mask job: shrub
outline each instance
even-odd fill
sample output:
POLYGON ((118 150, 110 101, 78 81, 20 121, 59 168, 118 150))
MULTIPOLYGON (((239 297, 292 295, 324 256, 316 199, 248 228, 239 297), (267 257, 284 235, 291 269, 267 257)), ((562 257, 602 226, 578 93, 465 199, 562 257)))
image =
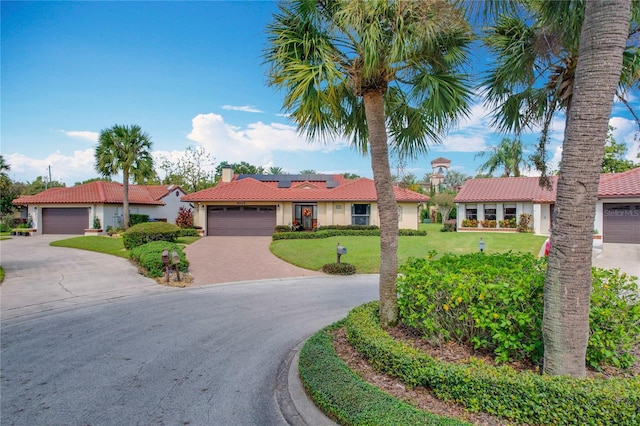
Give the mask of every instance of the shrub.
POLYGON ((322 270, 324 273, 338 275, 352 275, 356 273, 356 269, 354 265, 347 263, 331 263, 323 265, 322 270))
POLYGON ((275 227, 275 231, 276 233, 285 232, 289 232, 293 229, 290 226, 286 225, 278 225, 275 227))
POLYGON ((131 250, 131 259, 141 267, 147 273, 144 275, 151 277, 159 277, 163 276, 165 269, 162 259, 162 254, 165 248, 169 250, 170 262, 172 262, 172 254, 175 250, 179 257, 180 261, 178 265, 180 271, 187 272, 189 263, 181 247, 174 243, 169 243, 165 241, 155 241, 138 246, 131 250))
POLYGON ((478 225, 478 220, 474 219, 463 219, 461 225, 462 223, 462 227, 467 227, 476 228, 478 225))
POLYGON ((0 232, 9 232, 12 228, 7 225, 4 223, 0 223, 0 232))
POLYGON ((130 214, 130 222, 129 226, 134 226, 138 224, 148 222, 149 220, 149 215, 143 214, 130 214))
POLYGON ((123 235, 123 244, 126 249, 130 250, 138 246, 154 241, 163 241, 174 242, 177 237, 180 229, 175 225, 164 222, 146 222, 130 227, 123 235))
POLYGON ((425 236, 427 235, 427 231, 423 230, 403 229, 399 229, 399 236, 425 236))
POLYGON ((497 224, 496 220, 490 220, 486 219, 482 221, 482 227, 487 228, 496 228, 497 224))
MULTIPOLYGON (((498 362, 526 359, 538 363, 542 360, 543 352, 542 332, 543 294, 546 270, 546 258, 537 259, 530 254, 493 254, 476 253, 461 256, 445 255, 438 260, 411 259, 399 268, 402 274, 398 280, 398 303, 400 317, 403 323, 421 332, 432 342, 453 340, 493 351, 498 362)), ((634 362, 632 350, 640 341, 640 302, 637 296, 637 283, 627 275, 618 271, 593 268, 590 320, 591 334, 587 350, 587 364, 593 367, 605 365, 627 368, 634 362)))
POLYGON ((500 227, 503 228, 516 228, 517 226, 516 219, 514 218, 510 218, 512 219, 508 219, 500 220, 499 223, 500 227))
POLYGON ((95 216, 94 216, 93 220, 93 224, 92 225, 93 229, 101 229, 101 223, 99 217, 95 216))
POLYGON ((380 327, 378 315, 379 305, 377 301, 352 309, 345 322, 347 339, 368 361, 375 369, 399 379, 408 386, 426 386, 440 399, 454 401, 473 411, 481 411, 509 418, 519 423, 534 424, 575 425, 593 424, 620 425, 638 424, 639 414, 637 408, 640 404, 640 378, 573 379, 568 377, 555 377, 525 372, 519 373, 509 366, 492 367, 476 359, 470 359, 468 363, 454 364, 439 361, 421 351, 394 340, 380 327))
POLYGON ((198 237, 199 235, 198 230, 194 228, 183 228, 178 231, 178 237, 198 237))
POLYGON ((532 215, 527 213, 522 213, 519 217, 519 222, 517 227, 517 231, 519 232, 526 233, 532 233, 533 229, 531 225, 532 221, 532 215))
POLYGON ((326 226, 320 226, 317 230, 358 230, 362 231, 367 230, 379 230, 379 227, 374 225, 328 225, 326 226))
MULTIPOLYGON (((313 232, 277 232, 272 235, 272 240, 303 239, 320 239, 338 236, 380 236, 380 231, 378 227, 358 227, 360 228, 348 227, 337 228, 329 227, 322 227, 318 230, 313 232)), ((404 229, 399 229, 399 236, 427 236, 427 231, 404 229)))
POLYGON ((457 224, 455 219, 451 219, 446 221, 440 231, 443 232, 455 232, 457 227, 457 224))
POLYGON ((194 222, 192 210, 183 206, 179 208, 178 214, 176 218, 176 225, 181 228, 193 228, 194 222))

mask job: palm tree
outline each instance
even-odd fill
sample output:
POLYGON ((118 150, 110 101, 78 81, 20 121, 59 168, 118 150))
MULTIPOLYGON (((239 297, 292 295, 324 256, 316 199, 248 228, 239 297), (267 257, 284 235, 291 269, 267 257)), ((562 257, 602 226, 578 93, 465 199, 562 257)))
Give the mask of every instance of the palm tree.
POLYGON ((137 125, 114 125, 113 127, 102 130, 99 135, 98 144, 95 151, 95 170, 104 177, 109 177, 121 171, 123 175, 123 207, 124 221, 123 225, 126 229, 129 225, 129 181, 131 177, 138 181, 153 175, 154 171, 153 164, 153 159, 150 152, 152 144, 150 137, 137 125))
MULTIPOLYGON (((574 92, 576 67, 579 55, 579 38, 586 2, 582 0, 534 0, 520 3, 520 11, 509 10, 499 15, 494 25, 489 27, 483 41, 495 55, 496 61, 483 83, 487 102, 494 107, 494 124, 502 131, 515 133, 517 139, 524 130, 540 125, 542 128, 536 152, 531 158, 538 170, 546 177, 546 150, 547 138, 551 122, 557 111, 564 110, 568 119, 574 92)), ((640 51, 637 47, 638 20, 640 16, 640 2, 634 1, 633 6, 633 20, 636 24, 628 28, 628 41, 623 56, 624 65, 616 94, 628 108, 640 126, 639 117, 627 103, 626 90, 638 83, 640 76, 640 51)), ((501 2, 489 2, 499 7, 501 2)), ((505 5, 513 6, 509 1, 505 5)))
POLYGON ((273 175, 277 175, 284 174, 284 171, 282 167, 274 166, 272 166, 267 169, 267 174, 273 175))
POLYGON ((383 325, 396 324, 398 314, 396 290, 398 226, 397 210, 389 162, 389 150, 411 156, 426 152, 429 142, 438 142, 450 124, 466 112, 470 92, 465 77, 456 71, 466 59, 467 48, 471 38, 469 27, 458 9, 443 0, 417 1, 297 0, 283 4, 268 27, 269 47, 264 57, 270 66, 270 83, 285 91, 283 108, 298 125, 300 131, 311 140, 347 137, 362 154, 370 153, 377 198, 381 230, 380 297, 380 317, 383 325))
POLYGON ((523 147, 522 142, 518 139, 503 138, 497 146, 492 147, 488 150, 478 154, 473 158, 489 156, 488 160, 478 168, 478 172, 485 172, 490 175, 501 166, 504 168, 503 177, 509 177, 513 174, 514 177, 520 177, 521 173, 520 166, 528 167, 529 165, 523 154, 523 147))
POLYGON ((548 374, 581 377, 586 374, 585 357, 589 334, 589 316, 591 281, 592 232, 598 187, 610 114, 623 66, 623 58, 628 34, 631 0, 591 0, 586 2, 571 107, 568 118, 559 177, 549 260, 544 292, 543 334, 544 338, 544 371, 548 374))

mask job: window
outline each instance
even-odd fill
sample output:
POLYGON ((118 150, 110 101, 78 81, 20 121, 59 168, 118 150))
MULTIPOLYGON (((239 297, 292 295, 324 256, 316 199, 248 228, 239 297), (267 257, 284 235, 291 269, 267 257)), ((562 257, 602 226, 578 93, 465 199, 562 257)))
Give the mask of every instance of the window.
POLYGON ((485 205, 484 208, 484 214, 485 220, 496 220, 496 205, 485 205))
POLYGON ((477 206, 475 205, 467 205, 465 208, 465 217, 466 219, 477 220, 477 206))
POLYGON ((370 208, 370 204, 352 204, 352 225, 369 225, 370 208))
POLYGON ((514 205, 504 205, 503 208, 503 216, 505 220, 514 219, 516 218, 516 206, 514 205))

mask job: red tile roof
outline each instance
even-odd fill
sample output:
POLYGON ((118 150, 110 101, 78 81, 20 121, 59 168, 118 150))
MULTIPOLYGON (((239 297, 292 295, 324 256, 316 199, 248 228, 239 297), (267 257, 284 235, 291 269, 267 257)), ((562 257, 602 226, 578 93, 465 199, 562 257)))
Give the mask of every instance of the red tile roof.
MULTIPOLYGON (((19 205, 38 204, 121 204, 123 201, 123 187, 122 183, 99 181, 95 181, 86 184, 69 187, 58 187, 47 190, 35 195, 28 195, 22 196, 14 200, 13 204, 19 205)), ((164 205, 162 198, 171 192, 180 188, 174 185, 129 185, 129 204, 164 205)))
MULTIPOLYGON (((333 175, 332 179, 339 183, 335 188, 326 188, 325 182, 293 181, 289 188, 278 188, 278 181, 262 182, 252 178, 237 179, 237 175, 230 183, 219 183, 217 186, 184 196, 180 200, 192 202, 231 201, 269 201, 273 202, 298 201, 377 201, 374 181, 367 178, 361 178, 353 180, 346 179, 341 175, 333 175)), ((396 201, 413 202, 426 202, 430 200, 428 196, 394 186, 396 201)))
MULTIPOLYGON (((552 184, 552 190, 543 189, 539 184, 539 178, 535 177, 503 178, 471 179, 465 182, 455 199, 456 203, 485 202, 508 202, 527 201, 535 203, 554 203, 556 198, 557 176, 550 177, 552 184)), ((618 197, 640 197, 640 168, 636 168, 623 173, 607 174, 601 174, 598 192, 598 198, 618 197)))

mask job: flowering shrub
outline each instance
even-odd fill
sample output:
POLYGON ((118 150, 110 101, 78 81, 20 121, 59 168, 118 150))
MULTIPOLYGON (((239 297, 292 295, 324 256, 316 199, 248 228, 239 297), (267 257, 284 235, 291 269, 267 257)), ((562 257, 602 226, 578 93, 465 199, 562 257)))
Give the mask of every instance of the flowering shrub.
POLYGON ((485 228, 496 228, 497 224, 497 221, 495 220, 490 220, 486 219, 482 221, 482 227, 485 228))
POLYGON ((194 223, 193 215, 191 209, 185 209, 182 205, 179 209, 177 218, 176 219, 176 225, 181 228, 192 228, 194 223))
POLYGON ((500 227, 503 228, 515 228, 517 227, 517 223, 515 218, 510 218, 512 219, 508 219, 500 220, 499 223, 500 227))
POLYGON ((463 219, 462 222, 462 227, 474 227, 474 228, 478 226, 478 220, 474 219, 463 219))

